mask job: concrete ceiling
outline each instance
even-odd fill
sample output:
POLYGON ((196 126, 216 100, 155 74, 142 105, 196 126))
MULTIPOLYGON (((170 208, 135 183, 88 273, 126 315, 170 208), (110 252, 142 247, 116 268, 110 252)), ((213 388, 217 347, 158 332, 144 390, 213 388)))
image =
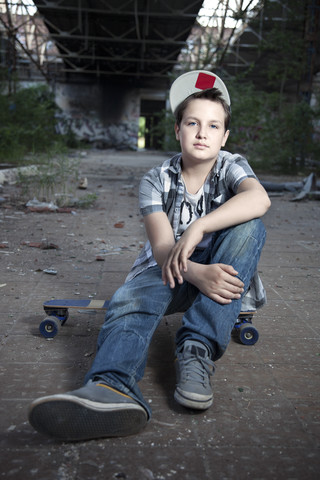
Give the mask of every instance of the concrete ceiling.
POLYGON ((63 71, 70 81, 75 74, 79 78, 79 74, 84 76, 113 78, 117 82, 125 82, 131 86, 156 87, 166 86, 168 79, 168 74, 172 69, 195 21, 203 0, 191 1, 177 0, 59 0, 54 2, 47 0, 35 0, 34 2, 43 18, 59 51, 64 63, 63 71))

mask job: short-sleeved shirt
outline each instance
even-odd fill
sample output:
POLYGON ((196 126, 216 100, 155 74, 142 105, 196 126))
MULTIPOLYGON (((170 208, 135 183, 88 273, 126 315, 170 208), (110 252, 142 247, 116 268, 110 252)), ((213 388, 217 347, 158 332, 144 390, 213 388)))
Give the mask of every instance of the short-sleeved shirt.
MULTIPOLYGON (((140 211, 143 217, 155 212, 165 212, 171 224, 175 238, 177 238, 180 220, 181 203, 183 202, 185 189, 183 180, 181 176, 181 152, 151 170, 143 177, 140 185, 139 196, 140 211)), ((217 160, 204 185, 204 192, 205 214, 210 213, 235 195, 241 182, 248 178, 257 178, 247 161, 243 156, 225 151, 220 151, 217 160)), ((254 310, 262 306, 266 300, 265 291, 257 272, 253 278, 249 289, 242 302, 242 310, 254 310)), ((152 249, 149 241, 147 241, 135 262, 126 280, 130 280, 148 268, 158 264, 153 256, 152 249)))

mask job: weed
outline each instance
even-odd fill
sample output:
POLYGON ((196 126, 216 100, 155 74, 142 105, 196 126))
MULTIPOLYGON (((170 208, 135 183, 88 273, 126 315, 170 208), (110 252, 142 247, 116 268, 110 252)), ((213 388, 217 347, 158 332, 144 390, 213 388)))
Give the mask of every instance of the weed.
POLYGON ((22 198, 37 198, 38 200, 47 202, 54 201, 57 193, 63 198, 75 191, 76 186, 78 179, 78 170, 79 160, 75 158, 71 158, 66 155, 60 155, 44 159, 43 157, 37 158, 38 163, 32 170, 27 172, 20 170, 18 179, 21 189, 22 198))
POLYGON ((97 194, 93 193, 88 193, 80 198, 77 204, 80 207, 84 208, 88 208, 90 207, 94 204, 98 197, 97 194))

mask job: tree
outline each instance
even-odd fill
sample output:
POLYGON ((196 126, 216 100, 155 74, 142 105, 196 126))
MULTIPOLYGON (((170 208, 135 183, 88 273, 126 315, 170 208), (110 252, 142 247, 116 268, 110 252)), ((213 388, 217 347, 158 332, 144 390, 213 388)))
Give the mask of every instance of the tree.
POLYGON ((251 19, 256 16, 263 6, 263 0, 219 0, 215 2, 208 2, 208 7, 204 1, 204 8, 200 10, 197 22, 192 31, 187 42, 186 48, 182 50, 179 60, 179 69, 186 71, 194 69, 204 69, 209 70, 223 66, 226 55, 236 40, 246 28, 251 19))
MULTIPOLYGON (((212 11, 212 16, 204 21, 200 19, 193 31, 186 50, 181 55, 181 62, 178 67, 178 73, 192 69, 205 69, 213 71, 226 78, 232 101, 232 128, 227 148, 233 151, 239 151, 260 168, 284 170, 294 173, 315 161, 320 154, 320 147, 315 127, 319 120, 319 108, 310 107, 309 102, 311 90, 311 78, 316 71, 308 53, 312 41, 313 51, 319 52, 319 43, 316 38, 319 31, 319 16, 311 7, 315 0, 288 0, 251 2, 237 1, 232 12, 230 8, 231 0, 220 0, 212 11), (232 51, 241 44, 241 32, 246 34, 252 32, 251 38, 256 42, 251 51, 255 52, 255 56, 238 75, 231 75, 234 71, 230 66, 234 58, 232 51), (231 15, 235 23, 231 29, 227 16, 231 15)), ((166 145, 172 149, 173 140, 166 132, 166 145)), ((239 56, 246 54, 246 47, 239 56)))

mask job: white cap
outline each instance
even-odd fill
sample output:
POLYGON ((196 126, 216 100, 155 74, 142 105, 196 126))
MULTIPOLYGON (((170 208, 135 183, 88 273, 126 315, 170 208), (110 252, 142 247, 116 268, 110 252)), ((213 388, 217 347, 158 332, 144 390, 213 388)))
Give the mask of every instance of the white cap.
POLYGON ((223 81, 218 76, 211 72, 202 70, 198 70, 184 73, 176 79, 173 83, 170 90, 170 103, 173 114, 177 107, 189 96, 200 91, 209 89, 216 88, 220 91, 225 102, 230 106, 231 103, 228 91, 223 81))

